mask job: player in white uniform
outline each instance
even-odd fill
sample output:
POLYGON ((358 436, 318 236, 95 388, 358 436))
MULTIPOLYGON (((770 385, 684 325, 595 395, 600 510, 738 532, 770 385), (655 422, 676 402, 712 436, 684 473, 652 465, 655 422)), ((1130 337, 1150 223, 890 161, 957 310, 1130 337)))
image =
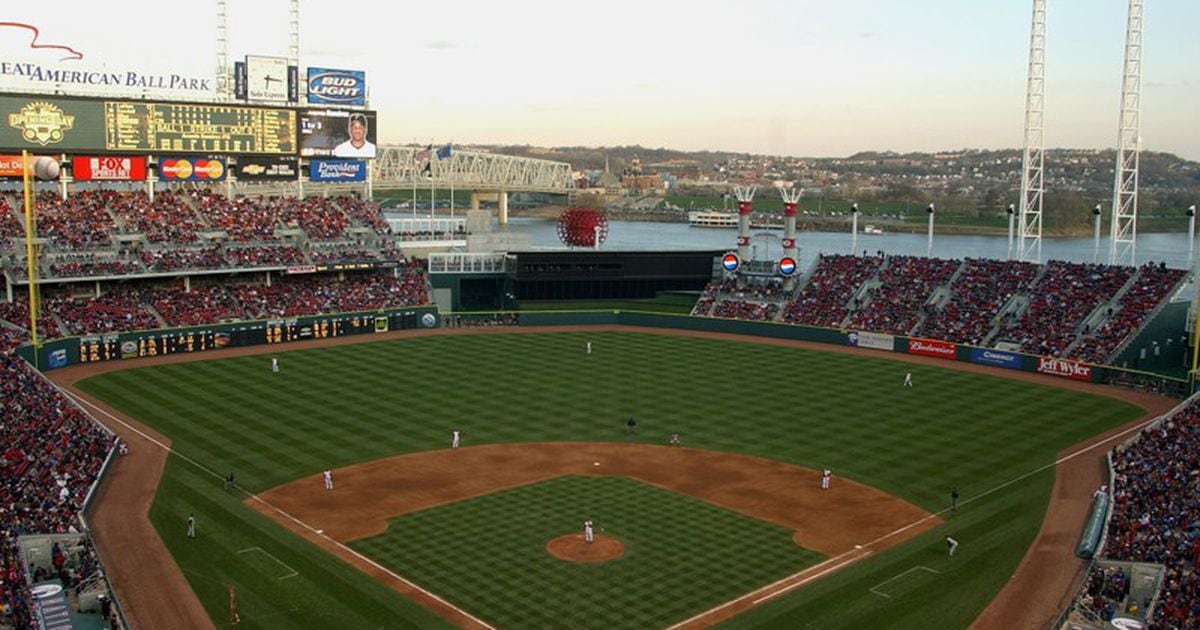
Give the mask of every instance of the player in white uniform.
POLYGON ((325 470, 323 473, 324 484, 326 490, 333 490, 334 486, 333 482, 332 471, 330 470, 325 470))
POLYGON ((948 535, 944 538, 948 546, 948 552, 951 557, 955 554, 956 549, 959 541, 948 535))
POLYGON ((904 386, 909 388, 913 387, 912 376, 911 372, 907 372, 905 375, 904 386))
POLYGON ((452 448, 456 449, 460 447, 461 439, 461 435, 459 429, 454 429, 452 432, 452 448))
POLYGON ((271 361, 272 361, 272 372, 274 373, 278 373, 279 371, 279 363, 278 359, 273 357, 271 361))
POLYGON ((594 542, 594 535, 593 524, 591 520, 585 520, 584 523, 584 533, 585 543, 590 544, 594 542))
POLYGON ((831 474, 831 470, 827 468, 823 470, 821 478, 821 487, 824 491, 830 488, 831 474))
POLYGON ((586 344, 586 354, 589 355, 592 353, 592 344, 589 340, 586 344))

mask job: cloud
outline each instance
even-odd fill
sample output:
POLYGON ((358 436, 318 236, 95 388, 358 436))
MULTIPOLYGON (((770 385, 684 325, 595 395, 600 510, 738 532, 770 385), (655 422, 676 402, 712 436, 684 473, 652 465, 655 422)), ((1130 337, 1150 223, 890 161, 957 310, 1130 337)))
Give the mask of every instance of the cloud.
POLYGON ((856 34, 860 39, 872 39, 877 38, 881 36, 881 34, 877 32, 867 31, 863 31, 856 34))
POLYGON ((457 48, 457 45, 452 42, 445 40, 437 40, 426 44, 426 48, 438 50, 447 50, 457 48))

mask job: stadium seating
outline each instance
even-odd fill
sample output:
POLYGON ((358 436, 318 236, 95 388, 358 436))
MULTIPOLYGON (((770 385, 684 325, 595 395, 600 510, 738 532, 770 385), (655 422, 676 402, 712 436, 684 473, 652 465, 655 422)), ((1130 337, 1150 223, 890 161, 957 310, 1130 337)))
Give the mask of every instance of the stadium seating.
POLYGON ((917 332, 917 336, 973 345, 982 345, 996 322, 996 317, 1013 296, 1026 291, 1040 268, 1032 263, 984 259, 966 258, 963 268, 951 285, 952 296, 941 308, 930 313, 917 332))
POLYGON ((1131 277, 1133 269, 1126 267, 1057 261, 1051 261, 1045 265, 1040 277, 1031 288, 1028 308, 1017 319, 1007 322, 996 339, 1018 343, 1021 351, 1032 354, 1061 357, 1076 338, 1077 330, 1083 322, 1098 306, 1111 300, 1131 277))
MULTIPOLYGON (((19 535, 64 533, 77 531, 77 518, 86 497, 114 443, 111 435, 96 425, 23 361, 7 352, 0 352, 0 609, 7 609, 7 621, 17 628, 33 627, 24 566, 17 544, 19 535)), ((86 556, 69 572, 60 573, 68 586, 90 571, 86 556)), ((9 331, 0 328, 0 347, 11 348, 9 331)))
POLYGON ((807 283, 793 301, 788 303, 783 312, 782 320, 791 323, 818 326, 839 327, 849 311, 847 304, 865 281, 875 275, 882 263, 883 257, 830 255, 822 257, 807 283))
POLYGON ((1200 494, 1197 490, 1197 473, 1200 469, 1200 399, 1194 399, 1185 408, 1159 425, 1144 430, 1133 443, 1113 451, 1112 458, 1115 477, 1112 512, 1108 527, 1105 558, 1165 564, 1166 574, 1158 602, 1153 612, 1153 627, 1170 628, 1200 628, 1200 494))
POLYGON ((1140 267, 1132 285, 1122 294, 1112 315, 1092 333, 1083 337, 1078 346, 1072 349, 1071 356, 1081 360, 1097 363, 1103 363, 1146 322, 1148 316, 1162 303, 1185 276, 1187 271, 1149 263, 1140 267))
POLYGON ((934 289, 947 283, 960 265, 961 261, 907 256, 888 256, 878 276, 883 284, 871 292, 863 306, 851 314, 849 327, 854 329, 893 334, 906 334, 918 324, 924 312, 924 304, 931 296, 934 289))

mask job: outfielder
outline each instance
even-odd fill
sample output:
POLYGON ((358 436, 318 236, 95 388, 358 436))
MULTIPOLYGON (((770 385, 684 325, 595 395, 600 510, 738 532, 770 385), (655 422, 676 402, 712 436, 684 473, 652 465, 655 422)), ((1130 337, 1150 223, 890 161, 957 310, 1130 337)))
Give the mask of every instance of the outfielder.
POLYGON ((325 470, 323 473, 324 484, 326 490, 330 491, 334 489, 333 479, 331 470, 325 470))
POLYGON ((590 341, 586 342, 586 354, 589 355, 592 353, 592 344, 590 341))
POLYGON ((460 447, 461 437, 460 430, 454 429, 452 432, 452 443, 451 448, 456 449, 460 447))
POLYGON ((821 477, 821 489, 826 490, 830 488, 831 474, 831 470, 827 468, 824 468, 821 477))
POLYGON ((904 387, 908 387, 909 388, 913 387, 912 376, 911 372, 906 372, 905 377, 904 383, 904 387))
POLYGON ((194 514, 189 514, 187 521, 187 537, 191 539, 196 538, 196 524, 194 514))
POLYGON ((948 547, 948 551, 950 557, 954 556, 956 549, 959 544, 957 540, 948 535, 944 537, 948 547))
POLYGON ((590 544, 594 542, 594 535, 593 524, 591 520, 584 520, 584 535, 585 543, 590 544))
POLYGON ((278 373, 279 371, 279 363, 278 358, 273 357, 271 361, 272 361, 272 372, 274 373, 278 373))

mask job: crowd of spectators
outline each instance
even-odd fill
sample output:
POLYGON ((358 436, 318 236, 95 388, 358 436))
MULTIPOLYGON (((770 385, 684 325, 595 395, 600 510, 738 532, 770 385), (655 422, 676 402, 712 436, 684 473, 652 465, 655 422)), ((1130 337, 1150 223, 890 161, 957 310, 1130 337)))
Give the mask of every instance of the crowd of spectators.
POLYGON ((930 312, 917 333, 921 337, 974 345, 982 345, 993 327, 998 323, 998 315, 1013 296, 1027 291, 1040 268, 1034 263, 1006 260, 978 259, 966 258, 962 269, 951 283, 951 297, 940 309, 930 312))
MULTIPOLYGON (((11 303, 0 300, 0 319, 21 329, 10 331, 26 342, 29 338, 28 330, 29 324, 29 303, 25 295, 19 295, 11 303)), ((40 339, 52 339, 64 336, 54 319, 44 312, 39 316, 38 325, 38 334, 40 339)), ((3 326, 0 330, 5 330, 3 326)))
POLYGON ((336 200, 350 218, 358 225, 372 229, 376 234, 383 235, 391 234, 390 226, 383 217, 381 208, 372 201, 354 197, 340 197, 336 200))
POLYGON ((726 299, 716 303, 709 314, 713 317, 739 319, 755 321, 766 321, 773 320, 780 311, 780 305, 776 303, 751 301, 738 299, 726 299))
POLYGON ((1109 521, 1104 556, 1114 560, 1148 562, 1166 565, 1166 573, 1158 601, 1153 611, 1153 627, 1189 629, 1200 627, 1200 475, 1200 398, 1193 401, 1173 416, 1143 431, 1134 442, 1112 452, 1114 479, 1112 515, 1109 521))
POLYGON ((292 245, 261 245, 256 246, 228 247, 225 252, 225 257, 231 267, 267 267, 303 264, 307 262, 304 253, 299 247, 292 245))
POLYGON ((78 192, 76 196, 93 196, 116 217, 120 233, 128 234, 143 234, 150 243, 185 245, 198 241, 198 232, 204 227, 185 197, 176 194, 170 190, 158 192, 152 202, 144 191, 126 192, 110 190, 78 192))
POLYGON ((1009 319, 1001 329, 998 339, 1018 343, 1022 352, 1047 356, 1060 356, 1077 337, 1077 330, 1086 318, 1101 304, 1111 300, 1132 275, 1134 269, 1129 267, 1084 263, 1072 263, 1061 261, 1050 261, 1044 267, 1041 275, 1031 288, 1029 305, 1019 318, 1009 319))
POLYGON ((170 327, 193 326, 227 321, 242 320, 246 317, 241 308, 221 285, 192 285, 190 292, 181 287, 148 289, 142 292, 142 298, 153 307, 170 327))
POLYGON ((139 257, 147 272, 156 273, 196 269, 219 269, 231 267, 226 257, 223 248, 219 246, 211 246, 199 248, 181 248, 143 249, 139 251, 139 257))
POLYGON ((846 317, 850 300, 863 283, 875 275, 882 263, 882 256, 869 256, 823 255, 807 283, 793 301, 786 305, 782 318, 789 323, 817 326, 838 327, 846 317))
MULTIPOLYGON (((18 547, 18 537, 25 535, 75 532, 79 512, 88 493, 114 443, 112 436, 99 427, 23 361, 8 353, 0 353, 0 608, 6 611, 6 621, 17 628, 33 627, 29 594, 25 581, 23 560, 18 547)), ((8 334, 0 331, 0 339, 8 334)), ((86 571, 82 562, 78 568, 86 571)))
POLYGON ((25 234, 24 224, 18 212, 15 211, 6 198, 0 196, 0 251, 4 251, 7 248, 14 248, 13 239, 23 239, 25 234))
POLYGON ((275 230, 281 223, 281 205, 262 202, 258 199, 243 197, 229 199, 222 195, 208 190, 192 192, 192 198, 199 216, 211 228, 225 231, 232 240, 246 242, 277 241, 275 230))
POLYGON ((140 272, 142 268, 139 261, 134 258, 129 258, 127 253, 101 252, 92 250, 50 254, 43 257, 40 276, 61 278, 82 277, 104 275, 126 275, 140 272))
POLYGON ((869 292, 863 305, 851 314, 849 327, 860 330, 893 334, 906 334, 918 324, 925 312, 925 304, 936 288, 946 284, 960 265, 962 261, 909 256, 888 256, 878 275, 882 284, 869 292))
POLYGON ((107 210, 102 197, 96 195, 82 194, 75 195, 63 200, 53 193, 40 192, 36 203, 37 213, 37 228, 39 236, 51 239, 55 246, 62 249, 78 250, 108 248, 112 246, 112 235, 116 230, 116 224, 111 214, 107 210))
POLYGON ((1117 613, 1139 615, 1150 602, 1127 601, 1130 593, 1130 577, 1122 567, 1095 564, 1090 571, 1084 588, 1082 600, 1083 605, 1096 617, 1104 621, 1111 621, 1117 613))
POLYGON ((1071 353, 1073 358, 1094 363, 1102 363, 1141 327, 1149 316, 1170 294, 1186 274, 1186 270, 1168 268, 1163 264, 1148 263, 1140 267, 1131 285, 1119 299, 1113 313, 1091 334, 1085 335, 1071 353))
POLYGON ((66 333, 70 335, 98 334, 162 328, 161 323, 142 304, 140 292, 121 287, 103 293, 97 297, 77 297, 65 292, 52 296, 44 296, 42 305, 45 313, 55 316, 67 327, 66 333))
POLYGON ((399 277, 394 277, 389 270, 347 274, 343 281, 334 276, 316 276, 310 275, 284 276, 270 285, 248 284, 230 286, 229 290, 251 319, 266 319, 354 311, 361 311, 426 304, 429 300, 427 277, 419 264, 406 265, 399 277))

